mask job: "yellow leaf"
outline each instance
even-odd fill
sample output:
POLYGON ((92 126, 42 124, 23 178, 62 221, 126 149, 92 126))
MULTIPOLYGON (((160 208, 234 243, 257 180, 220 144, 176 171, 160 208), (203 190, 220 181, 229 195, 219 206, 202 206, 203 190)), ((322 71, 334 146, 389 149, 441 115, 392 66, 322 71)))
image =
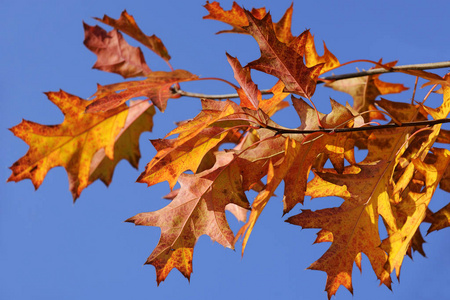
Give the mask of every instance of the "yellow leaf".
POLYGON ((42 125, 25 120, 10 130, 31 146, 26 155, 20 159, 11 166, 12 174, 7 181, 19 181, 27 178, 31 180, 36 189, 40 186, 49 170, 57 166, 63 166, 68 172, 70 187, 74 200, 78 198, 82 190, 89 184, 90 168, 93 155, 103 147, 107 158, 114 160, 114 148, 116 139, 125 123, 128 112, 128 106, 123 105, 104 113, 88 114, 84 113, 86 107, 91 101, 84 100, 63 91, 47 93, 48 98, 61 109, 65 116, 64 122, 59 125, 42 125))

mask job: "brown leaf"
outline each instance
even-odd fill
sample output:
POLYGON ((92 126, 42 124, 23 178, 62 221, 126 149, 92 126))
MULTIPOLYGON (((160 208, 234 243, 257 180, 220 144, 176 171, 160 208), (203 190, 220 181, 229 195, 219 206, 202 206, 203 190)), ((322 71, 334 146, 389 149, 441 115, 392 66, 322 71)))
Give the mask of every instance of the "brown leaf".
MULTIPOLYGON (((219 3, 215 1, 210 4, 208 0, 204 7, 209 11, 209 15, 203 17, 203 19, 210 19, 220 21, 229 24, 234 28, 232 30, 228 30, 220 31, 216 34, 223 33, 247 33, 242 27, 248 26, 248 21, 243 8, 239 6, 236 2, 233 2, 232 8, 230 10, 226 11, 221 7, 219 3)), ((257 9, 252 9, 252 14, 256 17, 260 19, 264 17, 266 13, 265 8, 261 8, 257 9)))
MULTIPOLYGON (((248 32, 243 28, 249 25, 247 17, 244 9, 235 2, 234 1, 231 10, 225 11, 218 2, 214 2, 210 3, 208 2, 204 7, 209 11, 209 15, 202 17, 205 19, 210 19, 220 21, 230 25, 234 28, 230 30, 219 31, 218 34, 223 33, 235 33, 248 34, 248 32)), ((282 18, 278 22, 273 24, 274 30, 279 40, 285 43, 289 43, 293 38, 291 31, 291 27, 293 8, 293 3, 286 11, 282 18)), ((266 8, 259 8, 257 9, 252 9, 251 14, 258 19, 262 19, 266 14, 266 8)))
POLYGON ((177 268, 188 280, 192 271, 192 265, 193 249, 198 238, 205 234, 225 247, 233 248, 234 235, 227 222, 225 215, 225 207, 230 203, 235 204, 243 208, 249 208, 248 202, 243 190, 239 174, 239 166, 233 162, 234 156, 230 153, 217 156, 217 162, 213 169, 195 175, 181 174, 179 181, 181 187, 180 191, 170 204, 156 212, 141 213, 127 220, 137 225, 156 226, 161 227, 161 237, 158 244, 145 263, 155 265, 158 284, 165 279, 173 268, 177 268))
POLYGON ((171 190, 175 185, 179 176, 185 171, 190 170, 196 173, 199 166, 204 156, 227 136, 228 132, 216 127, 216 128, 206 128, 193 138, 185 141, 176 139, 170 140, 164 139, 152 140, 152 144, 158 152, 152 160, 147 164, 146 169, 139 177, 136 181, 145 183, 149 186, 168 180, 171 190))
POLYGON ((153 126, 153 117, 155 113, 154 106, 146 101, 132 101, 124 126, 116 138, 116 141, 114 147, 114 159, 112 160, 107 157, 103 148, 101 149, 93 156, 90 169, 89 183, 99 179, 107 185, 111 183, 112 178, 115 167, 122 159, 126 159, 133 167, 137 169, 139 160, 141 156, 139 148, 139 138, 141 134, 146 131, 151 131, 153 126))
POLYGON ((427 232, 427 234, 431 233, 431 232, 443 229, 450 226, 450 203, 449 203, 438 211, 432 215, 433 220, 431 225, 427 232))
POLYGON ((121 14, 120 18, 116 20, 106 15, 104 15, 103 19, 95 18, 97 20, 113 27, 116 29, 121 31, 133 38, 147 47, 166 61, 169 61, 171 57, 168 52, 164 45, 160 39, 154 35, 150 36, 145 35, 137 25, 133 17, 124 10, 121 14))
POLYGON ((133 47, 128 44, 120 33, 115 29, 107 33, 105 30, 98 26, 92 27, 84 23, 83 23, 85 34, 84 43, 86 47, 97 55, 97 61, 92 68, 95 68, 104 71, 116 73, 126 78, 144 76, 151 72, 145 61, 142 51, 137 47, 133 47))
POLYGON ((85 114, 86 106, 92 101, 87 101, 63 91, 46 93, 50 101, 57 105, 65 115, 63 123, 59 125, 42 125, 25 120, 10 130, 31 146, 26 155, 20 159, 11 166, 12 174, 7 181, 18 181, 28 178, 32 181, 36 189, 40 186, 49 170, 57 166, 64 166, 68 174, 70 187, 74 200, 80 196, 81 191, 90 184, 91 165, 94 154, 104 147, 105 156, 113 161, 116 140, 125 124, 129 108, 125 104, 105 113, 85 114))
POLYGON ((318 76, 321 72, 322 64, 309 68, 303 63, 303 57, 292 48, 282 42, 277 38, 273 28, 273 24, 269 13, 261 20, 256 18, 247 11, 247 15, 250 25, 244 28, 255 38, 259 45, 261 52, 261 56, 258 60, 251 62, 246 66, 277 77, 282 80, 286 87, 286 91, 298 94, 305 97, 310 98, 314 93, 318 76))
POLYGON ((305 61, 307 67, 313 67, 320 64, 323 64, 320 74, 325 73, 339 66, 340 64, 338 60, 327 48, 324 41, 323 43, 324 51, 323 57, 318 55, 315 47, 314 38, 311 34, 309 30, 307 30, 301 34, 306 35, 305 50, 305 61))
POLYGON ((412 159, 412 163, 417 173, 424 177, 424 188, 422 192, 409 191, 399 204, 395 206, 396 223, 398 228, 387 228, 389 237, 382 241, 381 248, 388 253, 388 259, 385 268, 389 273, 396 269, 396 274, 399 279, 403 259, 409 248, 414 236, 419 229, 420 225, 426 216, 427 208, 444 172, 448 167, 450 163, 450 151, 446 149, 441 149, 433 148, 433 157, 434 163, 427 163, 418 158, 412 159))
MULTIPOLYGON (((350 94, 353 98, 353 108, 360 113, 371 110, 376 110, 375 103, 376 98, 380 95, 383 95, 395 93, 400 93, 408 89, 401 84, 390 83, 379 80, 379 75, 372 75, 370 76, 359 77, 340 80, 325 84, 325 86, 333 88, 335 90, 341 91, 350 94)), ((385 116, 381 113, 375 111, 363 115, 364 119, 368 122, 374 119, 386 120, 385 116)), ((396 62, 386 63, 386 66, 394 66, 396 62)))
POLYGON ((289 106, 288 102, 283 100, 290 94, 288 93, 283 92, 285 87, 282 81, 278 81, 269 91, 274 95, 271 98, 267 99, 262 99, 260 100, 258 108, 259 108, 263 111, 269 116, 273 115, 278 111, 289 106))
POLYGON ((175 83, 197 80, 198 76, 194 75, 187 71, 183 70, 174 70, 176 71, 166 72, 160 71, 152 72, 146 76, 146 79, 137 81, 127 81, 103 86, 99 85, 97 91, 93 96, 94 98, 92 103, 87 107, 86 112, 91 113, 107 111, 120 105, 131 99, 139 97, 148 97, 153 103, 157 107, 162 111, 166 109, 168 98, 175 98, 180 97, 171 91, 171 88, 175 83))
POLYGON ((245 107, 252 109, 257 109, 262 98, 261 93, 259 90, 257 85, 252 81, 249 67, 243 68, 237 59, 233 57, 226 53, 228 62, 229 62, 233 70, 235 78, 241 87, 237 91, 239 95, 241 101, 240 106, 245 107))
MULTIPOLYGON (((298 215, 288 218, 287 222, 307 228, 320 228, 332 233, 333 237, 332 245, 320 259, 312 264, 309 269, 320 270, 327 272, 327 281, 326 288, 329 298, 335 294, 341 284, 351 292, 353 291, 351 276, 353 263, 360 252, 366 254, 380 282, 390 287, 391 281, 389 274, 383 268, 387 258, 386 254, 379 248, 380 242, 378 227, 379 214, 385 210, 384 208, 388 202, 385 195, 385 185, 379 180, 386 180, 386 162, 380 162, 376 164, 362 164, 352 167, 346 167, 344 174, 326 173, 316 173, 324 180, 340 186, 346 186, 350 196, 340 207, 323 209, 316 211, 304 210, 298 215)), ((319 192, 316 196, 330 196, 331 189, 322 190, 322 195, 319 192)), ((389 217, 383 213, 384 218, 389 217)))

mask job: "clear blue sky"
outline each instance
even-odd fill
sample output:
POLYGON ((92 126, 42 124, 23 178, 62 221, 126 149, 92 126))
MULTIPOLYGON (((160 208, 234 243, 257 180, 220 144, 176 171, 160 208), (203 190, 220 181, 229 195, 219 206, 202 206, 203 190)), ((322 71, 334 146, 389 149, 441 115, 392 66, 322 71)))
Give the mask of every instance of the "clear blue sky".
MULTIPOLYGON (((225 51, 236 57, 244 64, 259 57, 257 45, 249 36, 215 35, 217 31, 228 28, 225 24, 201 18, 208 13, 202 6, 204 1, 167 0, 163 1, 28 1, 3 1, 0 13, 1 62, 0 75, 0 95, 2 106, 0 122, 0 221, 0 299, 274 299, 326 299, 324 272, 304 270, 328 248, 330 244, 312 245, 316 230, 304 230, 283 222, 281 197, 272 199, 254 230, 242 261, 239 249, 235 252, 213 243, 205 236, 199 239, 194 254, 194 270, 190 283, 176 270, 157 288, 153 266, 141 266, 159 240, 159 228, 136 227, 123 221, 137 213, 156 210, 168 203, 160 198, 168 192, 167 182, 150 188, 134 182, 145 165, 156 152, 147 140, 162 137, 175 126, 174 121, 191 118, 199 112, 199 100, 185 98, 170 101, 166 114, 156 114, 154 132, 141 135, 142 158, 138 172, 126 162, 119 163, 109 189, 99 182, 87 188, 73 205, 65 170, 59 167, 50 171, 40 189, 35 192, 31 182, 5 183, 10 174, 8 167, 27 152, 28 146, 6 129, 20 123, 22 118, 44 124, 62 123, 63 115, 42 92, 62 90, 86 98, 95 93, 96 83, 105 84, 121 81, 121 77, 91 69, 97 57, 83 46, 82 20, 91 25, 98 24, 90 17, 102 17, 105 13, 116 19, 124 8, 133 15, 145 33, 159 36, 168 48, 174 66, 204 77, 214 76, 233 80, 232 72, 226 60, 225 51)), ((293 33, 298 34, 309 27, 320 45, 324 39, 329 49, 343 62, 360 58, 389 61, 398 59, 400 64, 419 63, 450 60, 448 26, 450 4, 447 0, 425 1, 294 1, 293 33)), ((393 293, 384 287, 379 287, 368 260, 364 258, 362 276, 357 269, 353 275, 354 297, 343 288, 339 289, 336 299, 443 299, 448 296, 450 257, 450 229, 430 234, 424 247, 428 258, 414 255, 414 262, 406 257, 402 269, 401 284, 395 283, 393 293)), ((272 1, 241 1, 247 8, 265 6, 271 11, 274 20, 278 20, 290 4, 290 0, 272 1)), ((329 112, 329 96, 343 103, 351 100, 348 95, 320 87, 314 98, 323 112, 329 112)), ((184 89, 196 92, 221 93, 234 92, 222 83, 202 82, 182 85, 184 89)), ((163 62, 144 49, 148 65, 154 70, 168 70, 163 62)), ((438 190, 430 205, 434 209, 444 206, 449 195, 438 190)), ((299 125, 296 115, 287 113, 278 119, 286 126, 295 127, 299 125)), ((270 86, 265 76, 254 75, 262 89, 270 86)), ((306 208, 325 207, 327 199, 318 199, 315 207, 306 201, 306 208)), ((393 82, 402 77, 386 74, 382 79, 393 82)), ((402 82, 411 87, 415 79, 407 78, 402 82)), ((232 1, 222 1, 223 8, 230 9, 232 1)), ((410 91, 403 94, 404 101, 409 101, 410 91)), ((352 66, 339 72, 353 71, 357 64, 352 66)), ((361 69, 371 66, 360 64, 361 69)))

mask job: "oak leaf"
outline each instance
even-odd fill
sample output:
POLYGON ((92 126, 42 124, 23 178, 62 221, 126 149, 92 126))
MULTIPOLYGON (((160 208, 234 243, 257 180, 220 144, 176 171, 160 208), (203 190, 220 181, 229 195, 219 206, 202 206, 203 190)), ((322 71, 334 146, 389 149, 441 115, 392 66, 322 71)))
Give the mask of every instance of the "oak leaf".
POLYGON ((167 105, 168 98, 176 98, 180 96, 176 94, 170 89, 175 83, 197 80, 198 77, 185 70, 177 70, 169 72, 158 71, 152 72, 147 75, 145 79, 137 81, 127 81, 103 86, 99 85, 97 91, 92 97, 95 97, 92 103, 87 106, 86 112, 89 113, 107 111, 119 106, 129 100, 138 97, 148 97, 160 111, 164 111, 167 105))
POLYGON ((83 23, 85 34, 84 44, 86 47, 97 55, 97 61, 92 68, 95 68, 104 71, 116 73, 126 78, 144 76, 151 72, 145 61, 143 54, 140 48, 131 46, 126 42, 121 33, 115 29, 107 33, 105 30, 98 26, 93 27, 83 23))
POLYGON ((279 81, 268 91, 274 95, 270 98, 266 99, 262 99, 259 103, 258 108, 262 110, 264 112, 269 116, 273 115, 278 111, 289 106, 290 104, 286 101, 283 100, 290 94, 283 91, 285 87, 281 80, 279 81))
POLYGON ((243 68, 237 59, 233 57, 226 53, 228 62, 229 62, 233 70, 235 78, 241 87, 237 89, 237 92, 241 101, 240 106, 249 108, 253 109, 257 109, 262 98, 261 92, 256 84, 252 81, 249 67, 243 68))
POLYGON ((150 186, 163 181, 168 181, 171 189, 175 186, 179 176, 185 171, 190 170, 196 173, 204 157, 209 151, 217 146, 229 133, 221 128, 206 128, 193 138, 185 141, 180 141, 176 139, 169 140, 165 139, 154 140, 150 141, 158 152, 148 164, 145 171, 141 174, 137 180, 139 182, 146 183, 150 186))
POLYGON ((46 93, 49 99, 60 108, 65 116, 63 123, 59 125, 42 125, 25 120, 10 130, 31 146, 26 155, 20 159, 11 166, 12 173, 8 181, 19 181, 27 178, 31 180, 36 189, 40 186, 49 170, 57 166, 64 166, 68 174, 70 187, 74 200, 80 196, 81 191, 90 184, 91 165, 93 157, 102 147, 106 155, 110 160, 114 160, 114 151, 116 139, 119 135, 126 121, 128 112, 128 106, 122 105, 105 113, 85 114, 86 106, 92 101, 87 101, 63 91, 46 93))
MULTIPOLYGON (((357 77, 331 82, 333 83, 326 83, 325 86, 330 87, 336 90, 350 94, 353 98, 353 109, 360 113, 367 111, 372 111, 368 114, 362 115, 367 122, 374 119, 378 119, 385 120, 386 118, 382 113, 376 112, 375 101, 378 96, 395 93, 400 93, 408 89, 401 84, 390 83, 379 80, 379 75, 372 75, 370 76, 357 77)), ((395 66, 396 62, 385 63, 387 67, 395 66)))
POLYGON ((389 273, 396 269, 396 274, 399 279, 402 262, 405 255, 409 249, 411 243, 414 236, 419 229, 419 226, 426 217, 427 208, 444 172, 448 167, 450 163, 450 151, 443 149, 433 148, 433 155, 428 156, 430 159, 432 156, 433 163, 429 163, 423 161, 419 158, 412 159, 412 163, 417 173, 424 177, 424 188, 422 192, 408 191, 399 204, 394 207, 398 226, 397 230, 388 229, 389 237, 382 242, 381 248, 387 252, 389 257, 385 267, 389 273))
MULTIPOLYGON (((288 218, 287 222, 307 228, 320 228, 331 232, 333 236, 333 241, 331 246, 320 259, 312 264, 308 269, 321 270, 327 273, 326 290, 329 298, 336 293, 337 289, 342 285, 352 292, 353 290, 351 276, 353 263, 360 252, 366 254, 380 282, 390 287, 391 281, 389 274, 384 268, 387 258, 385 252, 379 248, 381 242, 378 230, 378 221, 380 212, 386 211, 386 205, 389 205, 389 200, 384 190, 386 178, 386 168, 388 164, 383 161, 373 164, 363 164, 347 167, 342 175, 328 172, 315 173, 324 180, 340 186, 346 185, 349 196, 340 207, 328 208, 316 211, 304 210, 299 214, 288 218)), ((321 196, 332 196, 328 190, 324 190, 321 196)))
POLYGON ((106 15, 104 15, 103 19, 95 18, 97 20, 103 23, 111 26, 118 30, 123 32, 136 40, 147 47, 166 61, 169 61, 171 57, 168 52, 164 45, 160 39, 154 35, 150 36, 145 35, 138 26, 136 22, 132 16, 128 14, 125 9, 121 14, 120 18, 116 20, 106 15))
POLYGON ((431 225, 427 232, 427 234, 428 234, 434 231, 440 230, 442 229, 450 226, 450 203, 445 206, 435 213, 432 215, 433 220, 431 225))
POLYGON ((304 49, 306 66, 309 67, 313 67, 316 65, 323 64, 320 74, 326 73, 327 72, 338 67, 340 64, 338 60, 327 48, 324 41, 323 44, 324 50, 324 54, 321 56, 318 55, 316 50, 314 41, 314 37, 308 29, 302 33, 302 35, 306 35, 306 41, 302 41, 301 44, 305 43, 304 44, 305 50, 304 49))
POLYGON ((138 167, 139 160, 141 156, 139 148, 139 138, 141 134, 146 131, 151 131, 153 126, 153 117, 155 113, 155 107, 147 101, 131 101, 127 117, 124 125, 116 138, 116 141, 114 147, 114 159, 112 160, 106 156, 105 150, 102 147, 93 157, 91 163, 90 170, 89 183, 99 179, 108 186, 111 182, 113 173, 116 165, 123 159, 126 159, 136 170, 138 167))
POLYGON ((286 87, 286 91, 298 94, 305 97, 310 98, 314 93, 316 85, 317 79, 321 71, 323 64, 316 65, 310 68, 305 65, 303 61, 303 56, 277 38, 273 28, 271 17, 269 13, 261 20, 256 18, 247 11, 247 16, 250 24, 245 28, 255 39, 259 45, 261 52, 261 57, 257 60, 250 62, 247 66, 274 76, 282 80, 286 87))
MULTIPOLYGON (((220 21, 231 25, 234 29, 220 31, 217 33, 235 33, 248 34, 248 32, 243 28, 249 25, 249 23, 244 9, 235 2, 234 1, 231 10, 225 11, 218 2, 214 2, 210 3, 208 2, 204 7, 209 11, 209 15, 202 17, 205 19, 210 19, 220 21)), ((293 8, 292 4, 286 11, 282 18, 278 22, 273 24, 274 29, 279 40, 285 43, 289 43, 293 38, 291 31, 291 27, 293 8)), ((257 19, 262 19, 266 14, 265 8, 254 9, 250 13, 257 19)))
MULTIPOLYGON (((295 161, 302 164, 296 163, 292 165, 286 175, 285 182, 285 191, 283 200, 284 206, 283 213, 286 214, 298 203, 303 203, 306 190, 309 172, 316 160, 318 153, 322 153, 324 160, 329 158, 338 173, 342 173, 344 166, 344 156, 350 161, 354 161, 353 152, 345 152, 345 145, 350 135, 343 133, 338 135, 331 133, 318 133, 296 135, 292 137, 299 144, 290 151, 295 151, 295 161)), ((293 105, 301 120, 301 126, 297 129, 302 130, 312 130, 320 128, 319 123, 328 128, 336 128, 345 126, 347 121, 351 121, 354 117, 348 109, 331 99, 332 112, 328 114, 318 113, 303 100, 292 97, 293 105)))
POLYGON ((244 208, 249 207, 241 182, 238 164, 233 163, 234 157, 232 153, 225 154, 218 155, 216 165, 211 169, 195 175, 182 174, 179 179, 181 189, 169 205, 155 212, 141 213, 127 220, 137 225, 156 226, 161 227, 161 237, 158 244, 145 263, 155 265, 158 284, 165 279, 173 268, 177 268, 188 280, 192 271, 192 265, 193 249, 198 238, 205 234, 225 247, 233 248, 234 235, 227 222, 225 214, 225 207, 231 203, 244 208))

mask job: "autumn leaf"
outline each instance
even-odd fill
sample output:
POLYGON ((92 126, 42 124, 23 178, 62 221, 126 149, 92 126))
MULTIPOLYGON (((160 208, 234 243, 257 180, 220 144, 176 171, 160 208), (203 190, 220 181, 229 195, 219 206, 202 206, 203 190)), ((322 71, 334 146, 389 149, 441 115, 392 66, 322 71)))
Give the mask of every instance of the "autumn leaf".
MULTIPOLYGON (((427 208, 444 172, 448 167, 450 163, 450 151, 443 149, 433 148, 433 163, 427 163, 418 158, 411 160, 416 172, 424 177, 424 187, 423 192, 409 191, 399 204, 395 206, 395 213, 397 217, 398 230, 393 230, 388 228, 389 237, 382 242, 381 248, 387 252, 389 257, 385 267, 389 273, 396 269, 396 274, 399 279, 402 262, 405 255, 409 249, 411 241, 418 230, 420 225, 425 218, 427 208)), ((436 228, 440 225, 435 224, 436 228)))
POLYGON ((293 140, 287 138, 285 141, 285 152, 282 159, 276 159, 279 153, 273 152, 271 156, 278 162, 281 161, 275 168, 271 159, 270 158, 267 170, 267 183, 262 191, 259 192, 252 204, 252 209, 248 221, 240 229, 235 238, 235 242, 242 237, 242 255, 243 255, 248 241, 255 224, 268 202, 274 194, 275 191, 283 179, 285 178, 286 174, 292 165, 295 159, 295 152, 289 151, 299 145, 293 140))
MULTIPOLYGON (((376 110, 375 101, 378 96, 395 93, 400 93, 408 89, 401 84, 388 83, 380 80, 378 75, 358 77, 340 80, 325 84, 325 86, 330 87, 336 90, 350 94, 353 98, 353 109, 360 113, 367 111, 376 110)), ((386 120, 385 116, 381 113, 374 111, 363 115, 364 119, 368 122, 374 119, 386 120)), ((386 63, 386 66, 394 66, 396 62, 386 63)))
POLYGON ((276 36, 272 25, 272 21, 269 13, 261 20, 256 18, 247 11, 247 16, 250 24, 245 28, 255 39, 258 43, 261 51, 261 57, 257 60, 251 62, 246 66, 258 70, 277 77, 282 80, 286 87, 286 91, 298 94, 305 97, 310 98, 314 93, 317 79, 324 64, 320 64, 309 68, 303 63, 303 57, 295 50, 279 40, 276 36))
MULTIPOLYGON (((224 33, 235 33, 248 34, 248 32, 243 28, 249 25, 244 9, 235 2, 234 1, 231 10, 225 11, 218 2, 208 3, 204 7, 209 11, 209 15, 202 17, 205 19, 210 19, 220 21, 228 24, 232 26, 233 30, 225 30, 217 32, 217 34, 224 33)), ((278 22, 273 24, 277 36, 279 40, 285 43, 289 43, 293 38, 291 31, 292 16, 293 10, 293 5, 292 3, 283 16, 278 22)), ((266 14, 265 8, 257 8, 259 9, 252 8, 251 13, 256 19, 262 19, 266 14)))
POLYGON ((144 80, 134 81, 127 81, 103 86, 99 85, 97 91, 93 96, 94 98, 92 103, 87 106, 86 112, 91 113, 107 111, 119 106, 129 100, 138 97, 146 97, 153 102, 154 105, 162 111, 166 109, 168 98, 177 98, 179 95, 174 94, 171 88, 175 83, 197 80, 198 77, 185 70, 176 70, 170 72, 158 71, 149 73, 144 80))
MULTIPOLYGON (((316 65, 324 63, 321 73, 322 74, 339 66, 339 62, 335 56, 328 50, 324 42, 324 55, 320 56, 317 54, 314 41, 314 38, 308 30, 304 31, 300 36, 296 38, 292 35, 291 28, 293 9, 293 3, 277 23, 273 23, 273 29, 279 41, 297 49, 297 52, 302 56, 306 54, 305 59, 307 67, 313 67, 316 65)), ((217 33, 231 33, 252 34, 243 28, 250 26, 244 9, 234 2, 231 10, 225 11, 218 2, 208 3, 204 6, 210 14, 202 18, 220 21, 228 24, 232 26, 233 30, 224 30, 217 33)), ((258 9, 252 9, 251 14, 257 19, 262 20, 266 15, 266 11, 263 7, 258 9)))
POLYGON ((305 58, 306 66, 310 68, 320 64, 323 64, 320 74, 326 73, 327 72, 338 67, 340 64, 338 60, 327 48, 324 41, 323 44, 324 50, 324 54, 321 56, 318 55, 315 46, 314 37, 308 29, 301 34, 306 35, 305 48, 305 58))
POLYGON ((122 34, 115 29, 107 33, 105 30, 98 26, 92 27, 84 23, 83 23, 85 34, 84 44, 86 47, 97 55, 97 61, 92 68, 95 68, 104 71, 116 73, 126 78, 144 76, 151 72, 145 61, 142 51, 138 47, 134 47, 128 44, 123 37, 122 34))
POLYGON ((289 106, 288 102, 283 100, 290 94, 283 91, 285 87, 282 81, 278 81, 269 91, 273 96, 267 99, 262 99, 259 103, 258 108, 265 112, 268 116, 272 116, 278 111, 289 106))
MULTIPOLYGON (((220 21, 229 24, 234 28, 232 30, 228 30, 220 31, 217 33, 247 33, 242 27, 248 26, 248 21, 244 9, 235 2, 234 1, 231 10, 226 11, 221 7, 219 3, 215 1, 210 4, 208 0, 204 7, 209 11, 209 15, 203 17, 203 19, 210 19, 220 21)), ((265 8, 260 8, 256 9, 254 8, 251 13, 257 18, 262 19, 266 14, 265 8)))
POLYGON ((165 279, 173 268, 177 268, 183 275, 189 279, 192 272, 192 265, 193 249, 198 238, 205 234, 225 247, 233 248, 234 235, 229 226, 225 216, 225 207, 230 203, 235 204, 243 208, 249 208, 248 202, 243 190, 239 174, 239 168, 237 164, 233 163, 234 155, 230 153, 218 155, 216 165, 211 169, 195 175, 182 174, 179 179, 181 189, 175 198, 165 207, 155 212, 141 213, 127 220, 137 225, 156 226, 161 227, 161 237, 158 244, 145 263, 155 265, 158 284, 165 279))
POLYGON ((151 131, 153 126, 153 117, 155 113, 154 106, 146 101, 131 101, 130 107, 128 113, 124 126, 118 134, 114 147, 114 159, 112 160, 107 157, 104 148, 101 149, 96 152, 92 159, 90 169, 89 183, 91 183, 98 179, 102 180, 107 186, 111 183, 112 177, 115 167, 122 159, 126 159, 137 170, 140 157, 141 157, 139 147, 139 138, 142 132, 151 131))
POLYGON ((59 107, 65 116, 63 123, 59 125, 42 125, 25 120, 10 130, 31 146, 26 155, 20 159, 11 166, 12 174, 7 181, 19 181, 27 178, 31 180, 36 189, 40 186, 49 170, 57 166, 64 166, 68 174, 70 187, 74 200, 80 196, 81 191, 90 184, 91 164, 94 154, 103 148, 106 155, 110 160, 114 160, 114 151, 116 139, 124 126, 127 118, 128 107, 123 105, 104 113, 84 114, 86 107, 91 101, 84 100, 63 91, 46 93, 50 101, 59 107))
MULTIPOLYGON (((322 209, 317 211, 303 210, 300 214, 290 217, 286 221, 292 224, 301 226, 305 228, 319 228, 331 232, 333 236, 333 241, 331 246, 322 257, 311 265, 308 269, 321 270, 327 273, 326 290, 329 298, 336 293, 337 289, 342 285, 352 293, 353 289, 351 276, 353 263, 360 252, 366 254, 380 282, 390 287, 391 283, 390 274, 383 269, 384 265, 387 260, 387 256, 384 251, 379 248, 381 242, 378 230, 378 221, 381 208, 390 202, 384 191, 385 186, 382 182, 386 179, 386 162, 381 162, 374 164, 360 164, 356 166, 347 167, 343 174, 327 173, 315 173, 326 181, 341 186, 346 185, 349 196, 340 207, 322 209)), ((322 191, 322 196, 332 196, 327 189, 322 191)), ((321 196, 318 190, 316 196, 321 196)))
POLYGON ((171 57, 168 52, 164 45, 160 39, 154 35, 150 36, 145 35, 137 25, 137 24, 133 17, 124 10, 121 14, 120 18, 116 20, 106 15, 104 15, 103 19, 95 18, 97 20, 114 28, 123 32, 133 38, 147 47, 166 61, 169 61, 171 57))
POLYGON ((146 167, 146 170, 141 174, 137 180, 139 182, 146 183, 150 186, 163 181, 168 181, 171 189, 175 186, 179 176, 185 171, 190 170, 196 173, 199 166, 207 152, 214 148, 227 136, 228 132, 218 127, 205 129, 193 138, 186 141, 180 141, 176 139, 169 140, 165 139, 156 140, 152 140, 152 144, 158 152, 146 167))
POLYGON ((261 93, 259 90, 257 85, 252 81, 249 68, 243 68, 237 59, 233 57, 226 53, 228 61, 233 69, 235 79, 236 79, 240 86, 240 87, 237 91, 241 101, 240 106, 249 108, 254 109, 258 108, 259 104, 262 99, 261 93))
POLYGON ((427 234, 431 233, 431 232, 443 229, 450 226, 450 203, 445 206, 435 213, 432 215, 433 220, 431 225, 427 232, 427 234))
MULTIPOLYGON (((345 144, 350 134, 327 134, 319 132, 307 135, 305 134, 297 135, 291 137, 299 143, 290 151, 295 151, 295 162, 301 161, 301 164, 296 163, 291 166, 285 177, 285 191, 283 200, 284 206, 283 213, 286 214, 298 203, 303 203, 306 190, 309 172, 317 158, 317 153, 323 153, 325 159, 330 159, 337 172, 342 173, 344 165, 344 158, 347 154, 348 161, 354 161, 353 153, 345 153, 345 144)), ((334 128, 347 125, 346 122, 354 118, 351 112, 345 107, 331 99, 332 110, 330 114, 316 114, 315 110, 311 107, 303 100, 292 97, 293 104, 301 120, 301 126, 297 129, 304 130, 319 129, 319 119, 321 124, 327 128, 334 128)))

